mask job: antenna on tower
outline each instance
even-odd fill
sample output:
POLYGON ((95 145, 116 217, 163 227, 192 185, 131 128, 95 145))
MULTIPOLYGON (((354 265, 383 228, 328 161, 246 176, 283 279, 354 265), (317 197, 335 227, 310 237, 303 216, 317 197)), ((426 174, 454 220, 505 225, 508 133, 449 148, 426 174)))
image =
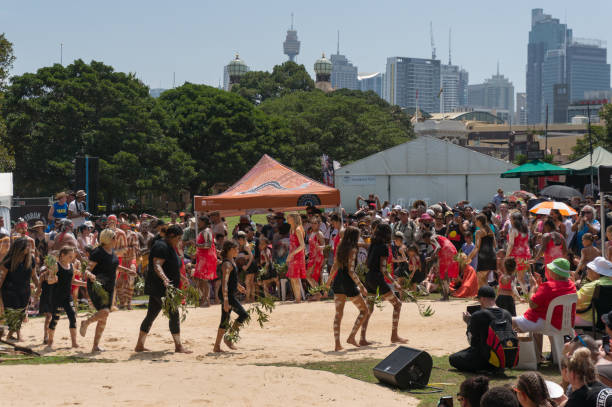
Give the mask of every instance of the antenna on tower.
POLYGON ((497 76, 499 76, 499 60, 497 60, 497 76))
POLYGON ((293 30, 294 22, 294 14, 292 11, 291 16, 291 30, 293 30))
POLYGON ((340 54, 339 49, 340 33, 339 29, 337 32, 337 55, 339 55, 340 54))
POLYGON ((451 28, 449 28, 449 63, 448 61, 449 66, 452 65, 451 54, 451 28))
POLYGON ((433 24, 430 20, 430 36, 432 52, 432 60, 435 60, 436 58, 436 50, 434 42, 433 29, 433 24))
POLYGON ((173 77, 172 86, 173 90, 175 87, 175 82, 176 76, 174 71, 173 73, 173 77))

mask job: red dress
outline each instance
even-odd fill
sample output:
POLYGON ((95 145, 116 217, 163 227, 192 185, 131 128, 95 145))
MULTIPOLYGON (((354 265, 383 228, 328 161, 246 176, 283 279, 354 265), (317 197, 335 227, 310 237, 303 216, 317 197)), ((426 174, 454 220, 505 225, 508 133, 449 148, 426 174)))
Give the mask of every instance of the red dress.
POLYGON ((476 273, 471 265, 467 264, 464 268, 463 273, 463 280, 461 286, 457 289, 452 292, 451 296, 459 298, 467 298, 476 297, 478 290, 478 283, 476 273))
POLYGON ((312 233, 309 239, 309 257, 308 261, 307 270, 313 267, 311 276, 314 280, 318 282, 320 278, 321 272, 323 266, 324 260, 323 250, 320 249, 318 239, 319 233, 312 233))
POLYGON ((528 261, 531 257, 531 254, 528 242, 529 238, 528 234, 523 234, 519 232, 514 239, 513 246, 510 256, 511 257, 515 258, 517 266, 517 271, 525 271, 528 267, 528 261))
MULTIPOLYGON (((215 280, 217 277, 216 268, 217 270, 217 254, 214 239, 211 239, 211 248, 196 248, 196 268, 194 272, 194 277, 197 278, 207 280, 215 280)), ((205 244, 203 232, 198 235, 196 242, 199 245, 205 244)))
POLYGON ((459 270, 458 263, 454 259, 457 253, 457 250, 450 240, 442 236, 436 235, 435 237, 437 241, 440 246, 440 250, 438 251, 439 265, 439 273, 440 279, 444 279, 448 276, 449 279, 457 278, 459 274, 459 270))
MULTIPOLYGON (((303 248, 300 252, 296 253, 288 263, 288 270, 286 276, 287 278, 291 278, 300 279, 306 278, 306 273, 305 254, 303 248)), ((290 253, 295 251, 300 245, 299 240, 296 234, 292 233, 290 236, 290 253)))

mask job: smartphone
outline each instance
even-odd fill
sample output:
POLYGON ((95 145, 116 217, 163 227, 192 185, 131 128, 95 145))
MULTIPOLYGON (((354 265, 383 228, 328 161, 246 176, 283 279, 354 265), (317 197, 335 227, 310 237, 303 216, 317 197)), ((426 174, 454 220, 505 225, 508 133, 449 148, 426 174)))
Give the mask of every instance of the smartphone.
POLYGON ((603 335, 602 338, 602 346, 606 354, 609 354, 610 352, 610 336, 608 335, 603 335))
POLYGON ((453 407, 453 397, 451 396, 444 396, 440 398, 438 405, 438 407, 453 407))
POLYGON ((476 312, 480 310, 481 309, 480 305, 471 305, 467 306, 467 313, 471 315, 476 312))

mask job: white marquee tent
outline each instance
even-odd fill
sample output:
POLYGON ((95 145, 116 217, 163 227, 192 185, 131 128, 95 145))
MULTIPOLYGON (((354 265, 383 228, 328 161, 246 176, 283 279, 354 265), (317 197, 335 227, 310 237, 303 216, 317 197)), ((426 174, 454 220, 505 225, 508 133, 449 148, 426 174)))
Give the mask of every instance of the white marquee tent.
POLYGON ((340 191, 343 206, 350 211, 354 210, 356 197, 360 195, 367 198, 368 194, 373 193, 379 196, 382 202, 388 200, 392 205, 399 204, 406 207, 419 198, 430 204, 445 201, 451 206, 462 200, 468 200, 475 207, 479 209, 491 201, 499 187, 508 192, 520 190, 520 179, 501 179, 500 174, 517 166, 507 162, 440 139, 423 136, 372 155, 335 170, 335 185, 340 191))
POLYGON ((10 210, 12 201, 13 191, 13 173, 0 173, 0 217, 4 218, 4 223, 7 228, 10 228, 10 210))

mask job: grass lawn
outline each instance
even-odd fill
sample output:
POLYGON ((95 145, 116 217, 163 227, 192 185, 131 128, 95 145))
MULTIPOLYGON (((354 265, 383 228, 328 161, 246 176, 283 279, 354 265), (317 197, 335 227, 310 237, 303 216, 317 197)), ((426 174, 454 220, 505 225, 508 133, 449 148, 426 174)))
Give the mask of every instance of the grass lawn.
POLYGON ((74 356, 37 356, 31 355, 9 354, 0 354, 0 366, 11 365, 18 365, 27 364, 31 365, 48 364, 84 363, 111 363, 115 361, 105 359, 97 359, 74 356))
MULTIPOLYGON (((234 228, 239 221, 239 216, 232 216, 234 217, 229 217, 225 218, 226 220, 227 225, 228 229, 228 234, 229 232, 230 236, 234 228)), ((256 223, 262 224, 263 225, 267 224, 266 216, 268 215, 264 214, 256 214, 251 216, 251 220, 256 223)))
MULTIPOLYGON (((431 373, 429 385, 443 389, 441 393, 427 394, 418 394, 421 390, 417 390, 413 393, 390 388, 390 391, 397 391, 408 394, 420 400, 419 407, 436 407, 440 396, 451 395, 455 397, 462 381, 474 374, 460 372, 450 367, 447 356, 439 357, 433 356, 433 362, 434 367, 431 373)), ((344 375, 359 380, 371 383, 378 383, 372 372, 373 367, 379 363, 379 359, 361 359, 361 360, 327 362, 312 362, 304 364, 273 364, 277 366, 287 366, 300 367, 306 369, 327 371, 332 373, 344 375)), ((506 370, 505 375, 490 376, 490 387, 516 383, 517 378, 524 371, 512 370, 506 370)), ((550 365, 543 365, 539 371, 547 379, 560 383, 561 377, 557 367, 550 365)), ((458 405, 456 399, 454 405, 458 405)))

